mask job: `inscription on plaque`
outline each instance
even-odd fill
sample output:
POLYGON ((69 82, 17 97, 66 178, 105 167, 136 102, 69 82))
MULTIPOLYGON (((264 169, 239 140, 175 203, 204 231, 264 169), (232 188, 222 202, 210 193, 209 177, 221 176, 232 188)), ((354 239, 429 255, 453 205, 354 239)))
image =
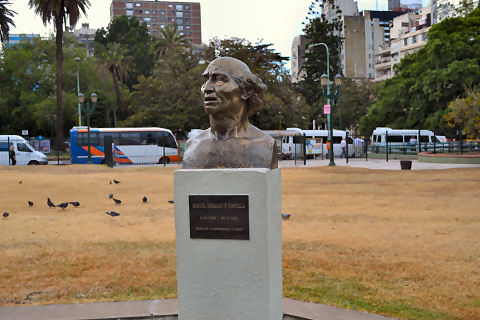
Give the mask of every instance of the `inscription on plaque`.
POLYGON ((249 240, 249 218, 248 195, 189 195, 190 238, 195 239, 224 239, 249 240))

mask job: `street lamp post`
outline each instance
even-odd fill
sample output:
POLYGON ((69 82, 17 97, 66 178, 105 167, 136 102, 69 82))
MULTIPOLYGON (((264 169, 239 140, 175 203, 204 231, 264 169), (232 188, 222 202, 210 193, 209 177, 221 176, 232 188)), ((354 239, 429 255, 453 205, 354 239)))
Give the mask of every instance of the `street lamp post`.
MULTIPOLYGON (((85 104, 84 110, 87 116, 87 140, 88 148, 87 146, 88 158, 88 163, 90 164, 92 163, 91 158, 91 154, 90 150, 91 146, 90 133, 90 113, 94 112, 95 110, 96 105, 97 101, 97 97, 96 93, 92 93, 91 95, 91 99, 92 105, 87 101, 85 104)), ((78 96, 78 101, 80 105, 82 105, 84 101, 84 97, 83 93, 79 93, 78 96)))
MULTIPOLYGON (((80 91, 79 76, 79 66, 80 58, 78 57, 76 57, 75 60, 77 63, 77 95, 80 95, 80 91)), ((78 106, 78 114, 79 126, 81 126, 81 104, 79 101, 78 106)))
MULTIPOLYGON (((309 46, 308 49, 312 48, 316 46, 322 45, 326 48, 327 58, 327 74, 323 74, 321 77, 321 83, 322 87, 327 89, 326 90, 327 104, 330 105, 331 99, 336 99, 339 94, 339 88, 342 82, 342 78, 338 73, 335 77, 335 84, 337 87, 335 91, 331 93, 330 87, 334 83, 330 81, 329 72, 329 51, 328 46, 324 43, 317 43, 309 46)), ((330 143, 329 159, 330 159, 328 166, 335 166, 334 158, 333 137, 333 128, 331 122, 331 109, 327 116, 328 136, 328 140, 330 143)), ((341 112, 340 114, 340 120, 341 118, 341 112)))
MULTIPOLYGON (((341 90, 342 78, 340 74, 338 74, 334 77, 334 81, 337 88, 338 94, 339 97, 341 93, 341 90)), ((338 99, 339 111, 339 129, 342 130, 343 130, 342 108, 341 100, 339 99, 338 99)))

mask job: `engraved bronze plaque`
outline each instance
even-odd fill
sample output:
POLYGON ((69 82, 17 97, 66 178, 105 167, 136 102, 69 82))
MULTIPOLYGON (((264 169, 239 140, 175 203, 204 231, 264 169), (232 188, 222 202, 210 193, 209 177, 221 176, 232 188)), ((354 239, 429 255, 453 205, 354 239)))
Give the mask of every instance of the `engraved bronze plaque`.
POLYGON ((249 218, 248 195, 189 195, 190 238, 195 239, 222 239, 249 240, 249 218))

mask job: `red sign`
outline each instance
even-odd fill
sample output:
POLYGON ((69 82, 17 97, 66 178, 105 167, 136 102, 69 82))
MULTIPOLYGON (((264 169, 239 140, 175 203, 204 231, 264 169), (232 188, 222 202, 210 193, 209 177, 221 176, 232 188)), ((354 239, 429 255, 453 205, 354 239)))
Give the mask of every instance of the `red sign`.
POLYGON ((326 114, 330 114, 331 106, 329 104, 325 104, 327 105, 324 105, 324 112, 322 113, 326 114))

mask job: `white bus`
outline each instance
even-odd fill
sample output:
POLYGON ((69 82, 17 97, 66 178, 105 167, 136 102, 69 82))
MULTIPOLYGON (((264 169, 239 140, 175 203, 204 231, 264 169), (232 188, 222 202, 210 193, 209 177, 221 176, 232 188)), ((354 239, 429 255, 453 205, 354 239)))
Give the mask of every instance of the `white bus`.
MULTIPOLYGON (((314 158, 319 156, 326 157, 328 153, 327 145, 328 135, 328 130, 305 130, 298 128, 287 128, 287 130, 297 132, 301 135, 305 134, 306 140, 306 153, 307 157, 312 157, 314 158)), ((334 156, 339 158, 342 153, 342 150, 340 144, 342 139, 346 137, 346 132, 342 130, 337 130, 333 129, 333 146, 334 156)), ((353 140, 348 136, 348 156, 353 158, 354 154, 353 140)), ((287 146, 293 146, 293 137, 289 137, 285 142, 287 146)), ((297 155, 301 155, 302 150, 298 150, 297 146, 297 155)))

